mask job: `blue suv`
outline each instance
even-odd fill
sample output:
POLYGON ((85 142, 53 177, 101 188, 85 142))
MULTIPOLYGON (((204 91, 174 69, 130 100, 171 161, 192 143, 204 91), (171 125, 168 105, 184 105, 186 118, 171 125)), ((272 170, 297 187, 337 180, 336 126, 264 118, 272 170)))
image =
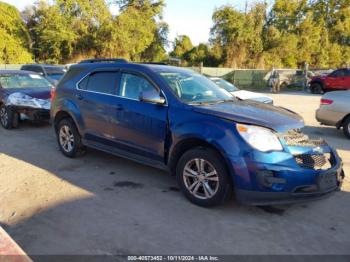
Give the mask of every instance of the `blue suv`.
POLYGON ((344 176, 341 160, 335 151, 321 139, 311 139, 300 131, 305 124, 300 116, 288 110, 257 102, 237 100, 204 76, 188 70, 164 65, 129 63, 121 59, 87 60, 71 67, 52 94, 52 102, 51 115, 60 149, 66 157, 76 157, 85 151, 86 146, 114 154, 156 167, 168 170, 176 176, 179 186, 186 197, 195 204, 202 206, 213 206, 223 203, 234 192, 236 199, 246 204, 261 205, 281 204, 321 198, 339 190, 344 176))

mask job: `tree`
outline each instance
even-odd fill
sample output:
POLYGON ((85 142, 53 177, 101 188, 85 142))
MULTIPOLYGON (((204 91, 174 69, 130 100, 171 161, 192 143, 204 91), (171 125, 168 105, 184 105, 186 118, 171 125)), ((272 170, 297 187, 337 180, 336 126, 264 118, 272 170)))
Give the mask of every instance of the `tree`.
POLYGON ((30 45, 30 37, 27 29, 20 16, 18 10, 14 7, 6 3, 0 2, 0 40, 0 53, 1 51, 0 59, 0 63, 27 63, 32 61, 32 56, 29 51, 30 45))
POLYGON ((234 67, 253 67, 258 65, 262 55, 263 47, 262 36, 265 20, 266 4, 257 3, 246 13, 236 10, 232 6, 228 5, 214 11, 213 18, 214 25, 211 31, 211 42, 222 46, 225 66, 234 67))
POLYGON ((72 30, 71 25, 60 12, 58 5, 49 5, 44 1, 40 1, 35 5, 25 10, 24 15, 25 19, 30 31, 33 43, 32 49, 35 56, 38 61, 42 61, 54 63, 58 63, 69 59, 73 53, 77 37, 77 34, 72 30))
POLYGON ((61 63, 76 61, 88 57, 122 57, 136 61, 143 59, 152 60, 162 60, 165 56, 165 46, 168 29, 167 25, 161 21, 161 16, 164 5, 163 0, 154 1, 150 0, 137 1, 131 0, 116 1, 120 6, 120 13, 113 17, 105 0, 54 0, 51 5, 44 1, 40 1, 23 12, 25 22, 30 31, 33 42, 33 52, 38 61, 61 63))
POLYGON ((164 22, 160 22, 157 24, 157 28, 154 33, 155 35, 154 39, 150 46, 145 50, 142 52, 141 57, 142 61, 149 62, 161 62, 167 60, 168 56, 165 49, 168 45, 168 39, 169 25, 164 22))
MULTIPOLYGON (((102 27, 99 36, 99 54, 103 56, 115 56, 122 57, 136 61, 140 61, 143 52, 144 52, 153 45, 157 52, 159 52, 159 45, 157 49, 155 42, 157 39, 163 42, 162 38, 168 34, 164 34, 167 30, 163 23, 157 23, 157 19, 160 19, 164 5, 163 0, 155 1, 148 0, 130 1, 122 0, 124 1, 117 1, 121 6, 120 14, 114 18, 113 22, 102 27)), ((148 59, 150 56, 148 51, 148 53, 148 59)))
POLYGON ((176 38, 174 42, 174 49, 171 53, 171 57, 172 56, 179 58, 184 58, 184 55, 188 52, 193 49, 193 45, 191 40, 189 36, 185 35, 181 35, 177 37, 176 38))

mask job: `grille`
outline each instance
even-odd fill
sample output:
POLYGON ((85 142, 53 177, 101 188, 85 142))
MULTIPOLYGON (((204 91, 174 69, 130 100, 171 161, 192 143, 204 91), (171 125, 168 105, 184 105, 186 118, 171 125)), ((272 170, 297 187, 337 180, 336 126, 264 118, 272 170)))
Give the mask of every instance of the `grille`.
POLYGON ((314 154, 316 155, 304 154, 295 156, 296 161, 298 165, 304 168, 319 170, 326 170, 331 168, 332 166, 331 153, 326 153, 328 154, 314 154))
POLYGON ((319 146, 326 145, 326 141, 320 138, 318 139, 312 139, 307 135, 303 133, 299 130, 291 130, 284 134, 283 134, 280 136, 285 142, 288 146, 304 146, 315 147, 319 146))

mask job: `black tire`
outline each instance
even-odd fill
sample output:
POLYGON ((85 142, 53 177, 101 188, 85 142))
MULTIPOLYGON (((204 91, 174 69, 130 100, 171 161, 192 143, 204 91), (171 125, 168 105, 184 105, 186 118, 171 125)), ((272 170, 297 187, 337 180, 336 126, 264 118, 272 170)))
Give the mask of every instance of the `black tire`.
POLYGON ((19 116, 17 112, 12 108, 4 105, 1 105, 0 108, 0 121, 2 126, 6 129, 14 129, 18 127, 19 123, 19 116))
POLYGON ((85 148, 82 143, 80 134, 79 133, 72 119, 68 118, 61 119, 57 126, 56 133, 57 141, 61 152, 66 156, 70 158, 74 158, 79 156, 83 154, 85 152, 85 148), (68 141, 68 137, 67 139, 62 136, 61 135, 61 131, 62 132, 69 135, 71 139, 68 141), (72 146, 68 146, 68 143, 70 144, 72 146), (66 145, 65 142, 67 142, 67 143, 66 145))
MULTIPOLYGON (((185 152, 179 160, 176 167, 176 176, 179 187, 189 201, 197 205, 205 207, 210 207, 220 205, 231 197, 233 189, 233 184, 223 160, 221 156, 215 151, 211 149, 199 147, 185 152), (206 177, 204 173, 199 176, 192 175, 192 176, 185 175, 185 168, 190 166, 189 165, 197 159, 205 160, 203 166, 207 168, 208 172, 207 175, 210 172, 216 171, 215 178, 219 182, 213 181, 208 181, 204 179, 206 177), (192 187, 197 181, 197 185, 201 184, 197 189, 195 194, 189 190, 189 180, 192 180, 192 187), (208 190, 208 184, 210 188, 212 195, 207 198, 208 190), (194 194, 203 195, 198 197, 194 194), (203 185, 207 183, 207 186, 203 185), (215 190, 211 189, 215 188, 215 190)), ((193 164, 196 166, 197 162, 193 164)), ((214 177, 210 178, 214 180, 214 177)))
POLYGON ((350 116, 348 116, 344 121, 342 127, 343 125, 343 131, 346 137, 350 139, 350 116))
POLYGON ((323 89, 321 84, 317 83, 312 83, 310 89, 311 93, 314 94, 320 94, 324 93, 323 89))

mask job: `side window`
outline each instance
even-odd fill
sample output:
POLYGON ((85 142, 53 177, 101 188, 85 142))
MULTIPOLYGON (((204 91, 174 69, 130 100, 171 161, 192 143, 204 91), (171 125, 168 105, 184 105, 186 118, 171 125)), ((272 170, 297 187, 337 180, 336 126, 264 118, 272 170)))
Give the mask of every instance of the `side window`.
POLYGON ((42 73, 43 73, 43 72, 42 68, 35 66, 30 66, 28 70, 33 72, 42 73))
POLYGON ((338 70, 334 71, 331 75, 331 77, 343 77, 344 75, 344 70, 338 70))
POLYGON ((79 88, 84 90, 101 93, 115 95, 116 91, 117 83, 117 79, 118 73, 116 72, 96 72, 87 77, 79 84, 79 88))
POLYGON ((139 100, 140 94, 143 92, 154 92, 155 94, 159 94, 159 93, 156 89, 149 81, 142 77, 132 74, 127 73, 123 73, 121 77, 120 87, 118 91, 118 95, 122 97, 138 100, 139 100))

